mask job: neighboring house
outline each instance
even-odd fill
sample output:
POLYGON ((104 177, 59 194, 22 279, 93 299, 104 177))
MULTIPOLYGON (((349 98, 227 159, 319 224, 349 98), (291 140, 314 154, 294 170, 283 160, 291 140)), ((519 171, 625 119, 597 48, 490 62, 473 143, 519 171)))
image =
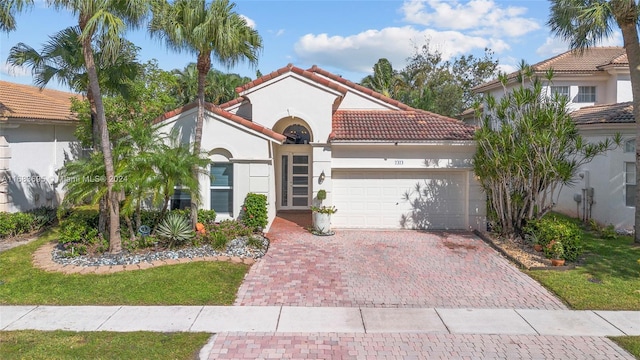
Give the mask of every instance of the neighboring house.
MULTIPOLYGON (((623 47, 594 47, 582 53, 567 52, 531 66, 532 70, 544 80, 545 73, 552 68, 554 76, 551 83, 545 83, 545 90, 549 95, 556 93, 567 96, 570 102, 569 107, 580 132, 588 142, 598 142, 619 132, 625 140, 622 146, 599 156, 579 170, 580 176, 572 187, 563 187, 557 199, 556 210, 576 217, 593 219, 604 225, 612 224, 618 229, 633 230, 635 205, 635 123, 632 113, 632 95, 628 61, 623 47)), ((505 90, 499 81, 495 80, 473 88, 478 93, 491 94, 497 98, 503 96, 505 90)), ((518 86, 516 72, 508 75, 507 90, 518 86)), ((465 121, 469 123, 473 122, 471 112, 465 112, 465 121)))
POLYGON ((62 194, 60 186, 56 184, 57 178, 56 171, 64 164, 65 158, 74 156, 78 149, 74 145, 77 141, 73 134, 78 121, 70 111, 71 98, 79 95, 60 91, 44 89, 40 90, 36 87, 0 81, 0 211, 16 212, 23 211, 42 206, 56 206, 60 203, 62 194))
MULTIPOLYGON (((334 206, 339 210, 332 218, 333 226, 339 228, 481 229, 485 227, 485 196, 473 175, 471 163, 475 148, 473 137, 474 128, 454 119, 413 108, 323 70, 315 66, 307 70, 288 65, 236 89, 241 97, 221 105, 206 104, 202 148, 210 155, 212 180, 204 176, 201 181, 202 207, 216 210, 220 218, 237 218, 247 192, 267 195, 270 223, 277 211, 308 210, 312 204, 320 205, 315 197, 319 189, 325 189, 328 195, 323 205, 334 206)), ((162 132, 178 131, 183 142, 193 141, 198 106, 191 104, 165 114, 155 122, 162 132)), ((189 205, 188 194, 178 191, 171 207, 184 207, 189 205)))

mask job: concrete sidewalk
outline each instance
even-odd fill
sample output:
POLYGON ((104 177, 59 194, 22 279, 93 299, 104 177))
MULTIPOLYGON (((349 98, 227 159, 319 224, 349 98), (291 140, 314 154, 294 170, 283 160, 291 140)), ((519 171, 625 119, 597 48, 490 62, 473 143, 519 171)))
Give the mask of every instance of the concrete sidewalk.
POLYGON ((261 306, 54 306, 0 306, 0 330, 24 330, 118 331, 199 332, 222 333, 234 332, 251 333, 407 333, 501 335, 586 336, 607 336, 640 335, 640 311, 583 311, 561 310, 507 309, 405 308, 373 308, 261 306))

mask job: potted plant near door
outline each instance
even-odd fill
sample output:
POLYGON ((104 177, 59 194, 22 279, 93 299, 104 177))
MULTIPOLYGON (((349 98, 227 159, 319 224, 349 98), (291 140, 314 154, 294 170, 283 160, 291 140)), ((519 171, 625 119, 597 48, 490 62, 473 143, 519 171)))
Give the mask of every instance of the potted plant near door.
POLYGON ((331 235, 335 234, 331 231, 331 215, 338 211, 334 206, 329 207, 321 205, 322 201, 326 199, 326 191, 322 189, 323 190, 319 190, 316 197, 319 200, 320 206, 311 206, 312 213, 313 227, 312 232, 317 235, 331 235))

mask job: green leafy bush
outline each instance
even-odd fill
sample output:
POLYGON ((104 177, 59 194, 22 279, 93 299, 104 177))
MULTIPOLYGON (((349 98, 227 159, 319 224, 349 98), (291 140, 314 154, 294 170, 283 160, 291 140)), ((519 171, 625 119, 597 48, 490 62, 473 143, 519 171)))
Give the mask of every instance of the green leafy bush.
POLYGON ((0 238, 10 237, 30 232, 31 231, 37 229, 35 222, 35 218, 32 214, 26 213, 14 213, 0 212, 0 238))
POLYGON ((266 195, 262 194, 248 193, 242 208, 241 219, 242 222, 253 231, 261 231, 266 227, 268 219, 267 212, 267 199, 266 195))
MULTIPOLYGON (((538 243, 544 247, 542 248, 548 249, 548 245, 554 241, 562 244, 564 254, 564 258, 568 261, 576 261, 578 257, 582 254, 583 250, 582 232, 579 226, 569 220, 562 219, 552 215, 548 215, 539 220, 529 222, 525 228, 526 233, 533 235, 538 239, 538 243)), ((547 251, 545 252, 548 256, 552 254, 547 251)))
POLYGON ((219 223, 215 224, 209 228, 209 232, 212 238, 218 233, 222 233, 227 239, 231 240, 239 237, 248 236, 253 233, 252 229, 240 222, 235 220, 224 220, 219 223))
POLYGON ((216 232, 211 234, 211 245, 214 249, 222 251, 225 250, 230 240, 224 232, 216 232))
POLYGON ((34 230, 38 230, 44 227, 52 225, 55 221, 57 217, 57 209, 52 207, 48 207, 44 206, 45 207, 39 207, 26 212, 33 216, 34 226, 33 224, 34 230))
POLYGON ((182 245, 191 240, 195 235, 188 218, 177 213, 171 212, 158 227, 155 233, 160 237, 168 241, 168 247, 170 248, 177 244, 182 245))
POLYGON ((203 224, 205 225, 210 224, 214 224, 217 215, 215 211, 216 210, 207 210, 201 209, 199 210, 198 211, 198 222, 203 224))
POLYGON ((89 208, 82 207, 80 208, 71 210, 60 222, 60 229, 58 242, 63 245, 66 251, 66 255, 71 257, 86 254, 88 247, 98 245, 96 251, 107 251, 108 245, 105 247, 106 240, 100 236, 97 228, 99 216, 97 210, 89 208))
POLYGON ((618 235, 613 224, 610 224, 605 227, 602 227, 599 231, 600 236, 602 239, 609 240, 614 240, 618 238, 618 235))

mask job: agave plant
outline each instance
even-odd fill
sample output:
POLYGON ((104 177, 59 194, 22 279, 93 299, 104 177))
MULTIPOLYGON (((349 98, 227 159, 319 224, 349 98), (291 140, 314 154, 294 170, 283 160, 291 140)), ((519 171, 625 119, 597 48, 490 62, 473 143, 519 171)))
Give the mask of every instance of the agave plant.
POLYGON ((167 240, 169 248, 173 247, 176 244, 182 244, 192 239, 195 235, 187 218, 179 214, 172 213, 168 215, 158 227, 156 233, 158 236, 167 240))

